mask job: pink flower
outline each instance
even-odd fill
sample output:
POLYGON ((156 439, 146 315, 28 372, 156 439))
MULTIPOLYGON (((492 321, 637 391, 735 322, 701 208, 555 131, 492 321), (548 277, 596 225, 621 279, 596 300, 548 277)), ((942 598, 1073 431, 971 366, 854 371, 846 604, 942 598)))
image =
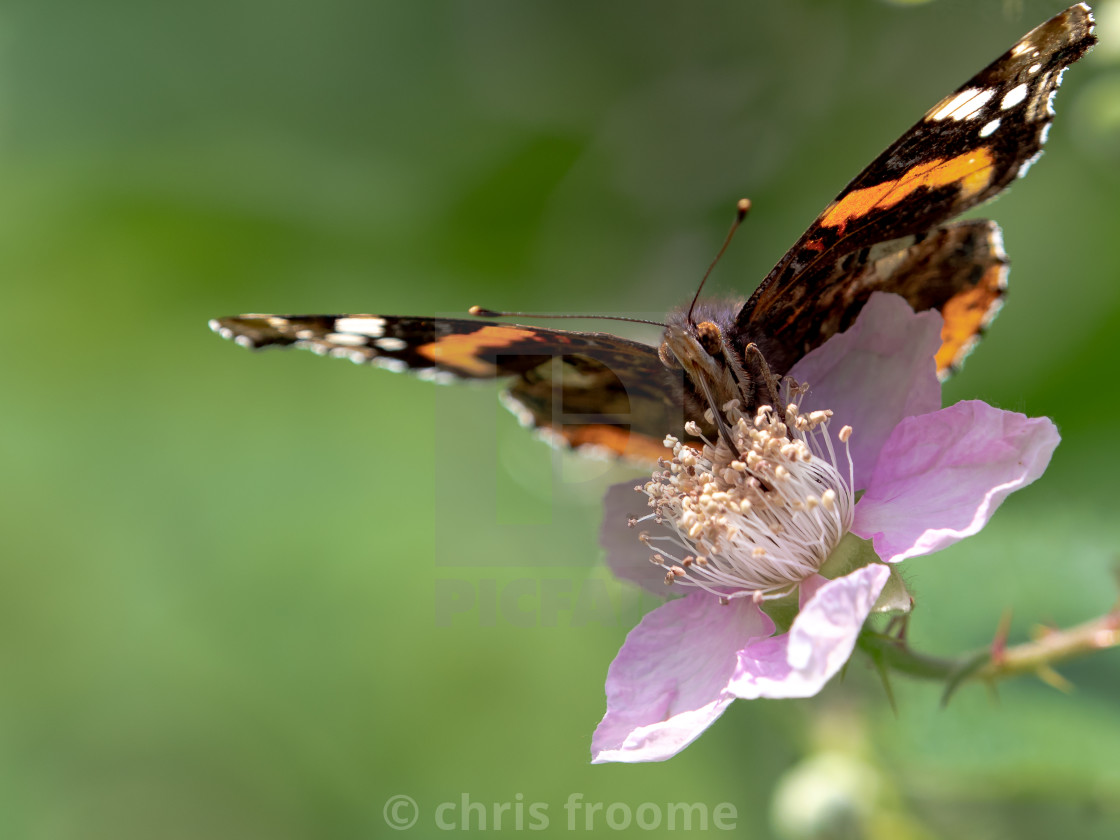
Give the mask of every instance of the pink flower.
POLYGON ((665 595, 666 577, 688 593, 651 611, 629 634, 606 676, 607 712, 593 735, 593 761, 655 761, 670 758, 698 737, 735 699, 808 697, 816 694, 850 657, 862 627, 891 575, 889 564, 938 550, 979 531, 1008 494, 1034 481, 1043 473, 1060 438, 1053 423, 967 400, 942 410, 933 356, 940 345, 941 317, 935 312, 914 313, 901 297, 876 293, 848 332, 835 336, 795 365, 789 378, 810 385, 797 413, 784 418, 799 443, 784 441, 786 427, 772 413, 749 422, 730 409, 742 442, 738 453, 710 448, 703 454, 677 446, 673 467, 645 485, 648 500, 628 483, 608 491, 602 541, 614 573, 665 595), (816 573, 848 533, 870 541, 879 559, 831 581, 816 573), (796 590, 800 609, 787 632, 779 634, 758 603, 796 590), (647 500, 653 507, 642 542, 626 519, 647 500), (844 424, 834 445, 829 425, 844 424))

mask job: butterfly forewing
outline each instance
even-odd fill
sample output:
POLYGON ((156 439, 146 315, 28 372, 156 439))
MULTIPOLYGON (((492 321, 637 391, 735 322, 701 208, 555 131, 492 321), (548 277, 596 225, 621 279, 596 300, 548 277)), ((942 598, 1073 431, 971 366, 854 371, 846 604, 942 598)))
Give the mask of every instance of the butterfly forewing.
MULTIPOLYGON (((860 252, 877 244, 925 232, 999 193, 1038 157, 1053 117, 1052 99, 1065 69, 1096 43, 1089 7, 1078 3, 1028 33, 999 58, 929 110, 924 117, 860 173, 822 213, 768 275, 738 315, 737 330, 748 340, 784 335, 814 335, 814 342, 790 348, 798 357, 829 336, 829 331, 808 331, 794 322, 821 320, 846 282, 844 267, 851 254, 861 263, 860 252)), ((954 276, 964 285, 941 284, 945 299, 927 301, 925 308, 938 308, 949 318, 955 310, 947 304, 977 282, 958 262, 954 276)), ((965 328, 963 321, 951 328, 958 332, 965 328)), ((970 322, 987 321, 970 316, 970 322)))
POLYGON ((419 376, 442 384, 466 380, 504 379, 509 381, 504 401, 525 425, 537 428, 554 440, 576 447, 598 448, 636 460, 651 461, 665 453, 661 441, 667 432, 684 430, 681 375, 665 368, 653 347, 610 334, 583 332, 464 319, 424 318, 372 315, 259 315, 215 319, 212 330, 249 348, 294 347, 419 376))

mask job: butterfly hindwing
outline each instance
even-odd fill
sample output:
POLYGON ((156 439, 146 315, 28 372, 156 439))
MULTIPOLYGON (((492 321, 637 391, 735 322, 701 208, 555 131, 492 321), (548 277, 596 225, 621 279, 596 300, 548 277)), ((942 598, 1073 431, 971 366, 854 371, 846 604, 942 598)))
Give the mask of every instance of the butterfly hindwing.
POLYGON ((991 220, 970 220, 938 227, 926 233, 891 240, 846 256, 838 262, 814 268, 813 275, 776 303, 769 315, 778 326, 756 340, 772 368, 785 371, 797 360, 835 334, 848 329, 872 293, 878 290, 902 295, 916 312, 937 308, 943 315, 942 346, 936 360, 939 375, 944 376, 960 365, 980 333, 996 315, 1002 303, 1008 269, 999 226, 991 220), (815 307, 816 317, 798 317, 793 314, 807 306, 815 307), (812 301, 805 300, 810 293, 818 295, 812 301))

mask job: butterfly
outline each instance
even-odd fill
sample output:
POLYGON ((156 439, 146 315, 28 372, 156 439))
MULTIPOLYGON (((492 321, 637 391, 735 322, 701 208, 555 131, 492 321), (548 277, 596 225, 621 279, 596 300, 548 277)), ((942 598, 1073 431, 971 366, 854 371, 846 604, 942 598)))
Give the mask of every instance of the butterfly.
POLYGON ((733 398, 750 409, 766 400, 766 387, 810 351, 849 326, 875 290, 900 294, 917 311, 936 309, 943 317, 942 344, 935 361, 942 377, 956 369, 1002 305, 1008 268, 998 225, 990 220, 949 221, 1001 192, 1039 157, 1054 115, 1052 100, 1066 69, 1096 43, 1090 7, 1079 2, 1029 32, 1001 56, 939 102, 841 191, 745 300, 698 300, 669 314, 659 348, 606 333, 554 329, 475 318, 452 319, 379 315, 243 315, 212 320, 209 326, 220 335, 250 349, 293 346, 443 382, 484 379, 508 379, 502 399, 520 420, 554 442, 644 461, 660 458, 666 433, 690 440, 684 425, 693 420, 707 437, 715 432, 711 413, 733 398))

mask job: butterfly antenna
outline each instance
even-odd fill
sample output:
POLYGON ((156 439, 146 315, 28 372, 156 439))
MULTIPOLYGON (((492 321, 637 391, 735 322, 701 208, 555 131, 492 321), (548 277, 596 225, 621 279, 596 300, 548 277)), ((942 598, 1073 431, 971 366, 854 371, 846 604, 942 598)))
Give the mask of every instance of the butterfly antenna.
POLYGON ((498 311, 475 305, 467 309, 470 316, 495 318, 500 317, 514 317, 540 319, 586 319, 609 320, 645 324, 666 328, 666 324, 655 321, 621 316, 603 315, 571 314, 547 314, 498 311))
POLYGON ((705 273, 690 305, 687 320, 691 324, 693 312, 705 283, 729 246, 736 231, 747 215, 751 207, 750 199, 743 198, 738 201, 736 216, 722 246, 705 273))

